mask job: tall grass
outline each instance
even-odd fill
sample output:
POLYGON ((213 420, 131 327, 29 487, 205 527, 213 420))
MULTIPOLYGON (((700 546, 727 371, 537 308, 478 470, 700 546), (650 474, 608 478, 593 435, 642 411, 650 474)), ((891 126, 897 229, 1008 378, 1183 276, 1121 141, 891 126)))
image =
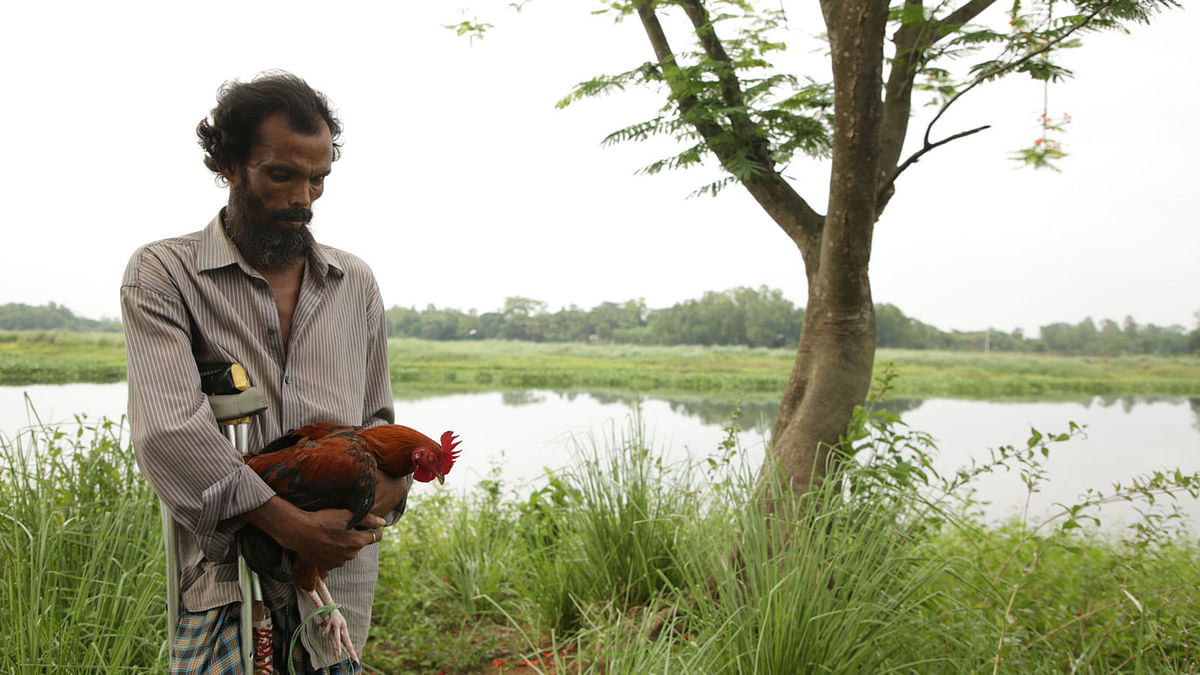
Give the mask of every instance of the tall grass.
MULTIPOLYGON (((889 412, 866 409, 848 432, 840 478, 800 497, 776 486, 780 501, 766 502, 756 468, 742 464, 736 415, 727 423, 727 440, 696 466, 665 465, 635 418, 624 431, 576 443, 573 468, 548 476, 533 492, 511 493, 493 477, 470 490, 428 489, 413 496, 408 514, 385 534, 379 583, 364 664, 367 673, 698 673, 1113 673, 1200 672, 1200 542, 1160 508, 1168 494, 1188 499, 1200 492, 1200 475, 1162 472, 1090 495, 1049 521, 1018 519, 997 527, 976 520, 968 493, 973 476, 1006 468, 1021 473, 1031 491, 1045 478, 1044 455, 1063 434, 1033 434, 1026 443, 997 448, 991 460, 943 478, 932 469, 928 437, 904 428, 889 412), (1137 497, 1147 516, 1125 536, 1102 534, 1089 525, 1089 509, 1099 502, 1137 497)), ((160 672, 165 668, 162 557, 156 499, 135 470, 121 424, 105 422, 36 430, 0 444, 0 515, 0 673, 160 672)))
POLYGON ((490 656, 500 669, 519 665, 540 672, 644 673, 765 673, 1197 672, 1200 667, 1200 546, 1185 528, 1168 529, 1147 502, 1155 495, 1195 496, 1200 476, 1162 475, 1127 484, 1118 495, 1096 493, 1049 521, 1017 520, 996 528, 971 518, 974 504, 962 496, 976 475, 1005 468, 1025 474, 1031 491, 1044 479, 1043 460, 1061 434, 1037 434, 1025 445, 1001 447, 991 461, 946 478, 933 471, 927 436, 904 429, 888 412, 866 412, 859 422, 873 428, 847 440, 857 451, 839 478, 812 492, 768 504, 750 468, 721 460, 696 467, 665 467, 648 447, 636 421, 627 432, 578 449, 579 461, 529 496, 503 498, 496 483, 456 500, 442 494, 414 499, 412 518, 389 537, 385 559, 397 560, 404 573, 387 576, 373 653, 386 658, 385 672, 477 672, 490 656), (1096 503, 1137 494, 1149 517, 1125 538, 1090 530, 1087 515, 1096 503), (418 646, 402 631, 383 630, 421 607, 418 621, 430 623, 418 646), (452 531, 469 523, 471 533, 487 530, 486 546, 452 531), (461 641, 468 625, 474 651, 464 664, 461 641), (404 654, 415 647, 422 656, 415 662, 404 654), (481 573, 491 560, 501 569, 481 573), (473 579, 488 578, 487 590, 473 579))
POLYGON ((522 527, 529 573, 523 576, 520 588, 542 624, 559 633, 580 629, 586 607, 644 607, 682 583, 682 570, 677 563, 690 528, 702 520, 698 501, 690 494, 686 471, 680 475, 653 455, 645 442, 643 425, 636 422, 623 433, 613 429, 607 439, 575 442, 576 464, 564 474, 552 477, 547 487, 530 499, 522 509, 522 527))
POLYGON ((73 429, 39 427, 22 432, 14 440, 0 439, 0 547, 5 561, 0 570, 0 673, 160 672, 166 668, 161 649, 165 636, 163 561, 156 500, 136 469, 120 422, 105 421, 89 424, 79 418, 73 429))

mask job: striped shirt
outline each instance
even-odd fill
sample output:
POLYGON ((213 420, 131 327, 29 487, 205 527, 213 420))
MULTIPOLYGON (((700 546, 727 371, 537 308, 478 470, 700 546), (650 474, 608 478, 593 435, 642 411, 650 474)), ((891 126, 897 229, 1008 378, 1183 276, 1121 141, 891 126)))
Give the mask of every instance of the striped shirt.
MULTIPOLYGON (((287 345, 283 344, 273 292, 266 280, 248 264, 225 234, 219 215, 202 231, 149 244, 134 252, 122 280, 121 295, 129 385, 128 415, 137 463, 178 524, 182 601, 187 611, 198 612, 239 601, 233 534, 244 523, 237 516, 262 505, 275 493, 252 471, 220 432, 199 383, 197 363, 237 362, 244 366, 252 384, 265 392, 269 408, 250 422, 249 448, 259 448, 287 431, 316 421, 368 427, 394 421, 387 356, 386 327, 382 301, 372 272, 360 258, 330 247, 315 245, 305 266, 287 345)), ((378 546, 370 545, 344 566, 332 571, 327 586, 348 620, 351 636, 360 655, 366 640, 378 568, 378 546)), ((330 641, 314 630, 303 639, 318 666, 333 663, 330 641)), ((300 592, 293 586, 262 579, 272 606, 295 600, 300 592)), ((395 522, 403 504, 386 520, 395 522)))

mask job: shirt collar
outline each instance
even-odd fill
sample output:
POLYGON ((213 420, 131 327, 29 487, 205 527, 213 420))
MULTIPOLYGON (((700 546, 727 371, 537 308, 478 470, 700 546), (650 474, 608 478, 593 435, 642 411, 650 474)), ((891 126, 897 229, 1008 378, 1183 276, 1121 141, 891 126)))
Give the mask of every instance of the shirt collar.
MULTIPOLYGON (((247 275, 256 275, 224 230, 222 214, 218 213, 201 233, 200 244, 197 253, 197 267, 199 271, 213 270, 237 264, 247 275)), ((314 271, 322 278, 329 276, 342 277, 344 272, 337 260, 326 251, 324 246, 315 243, 308 258, 314 271)))

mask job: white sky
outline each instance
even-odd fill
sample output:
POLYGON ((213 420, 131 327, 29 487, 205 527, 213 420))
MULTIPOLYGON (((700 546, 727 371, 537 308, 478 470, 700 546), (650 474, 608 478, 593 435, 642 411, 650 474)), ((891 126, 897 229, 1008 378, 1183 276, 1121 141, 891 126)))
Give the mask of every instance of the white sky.
MULTIPOLYGON (((631 92, 558 110, 552 105, 580 80, 629 68, 651 58, 639 26, 588 15, 592 3, 536 0, 519 16, 488 0, 463 0, 498 25, 474 45, 440 26, 461 20, 455 3, 401 1, 333 3, 290 2, 11 2, 0 11, 0 56, 7 65, 0 125, 6 132, 6 158, 0 165, 6 210, 0 258, 0 302, 61 303, 84 317, 119 316, 119 280, 131 251, 146 242, 203 228, 227 197, 202 164, 194 126, 213 106, 218 85, 272 68, 290 69, 330 96, 345 125, 344 152, 315 211, 317 240, 357 253, 374 267, 386 305, 495 310, 511 295, 546 301, 551 309, 641 298, 653 309, 735 286, 775 287, 800 306, 806 299, 799 251, 737 186, 717 198, 686 199, 711 173, 634 176, 635 170, 665 153, 646 146, 599 147, 607 132, 651 116, 660 102, 650 93, 631 92)), ((993 129, 935 151, 901 177, 897 195, 877 226, 871 273, 875 298, 942 329, 1024 328, 1031 336, 1043 324, 1094 317, 1194 328, 1200 304, 1200 231, 1191 198, 1200 187, 1200 10, 1171 11, 1129 35, 1092 36, 1069 60, 1078 77, 1050 90, 1050 114, 1070 113, 1063 174, 1019 169, 1008 155, 1037 137, 1042 87, 1017 80, 971 94, 938 126, 934 138, 989 122, 993 129)), ((827 166, 798 163, 787 171, 813 206, 824 209, 827 166)), ((792 60, 812 59, 800 40, 822 27, 794 20, 792 60)))

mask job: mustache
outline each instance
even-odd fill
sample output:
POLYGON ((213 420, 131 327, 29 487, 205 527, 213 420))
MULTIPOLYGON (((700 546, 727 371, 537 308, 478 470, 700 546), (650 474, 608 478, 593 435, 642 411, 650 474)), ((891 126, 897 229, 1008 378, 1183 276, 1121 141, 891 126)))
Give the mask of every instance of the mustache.
POLYGON ((310 223, 313 217, 313 212, 310 208, 304 207, 288 207, 288 208, 272 210, 268 212, 268 216, 271 220, 296 221, 306 224, 310 223))

